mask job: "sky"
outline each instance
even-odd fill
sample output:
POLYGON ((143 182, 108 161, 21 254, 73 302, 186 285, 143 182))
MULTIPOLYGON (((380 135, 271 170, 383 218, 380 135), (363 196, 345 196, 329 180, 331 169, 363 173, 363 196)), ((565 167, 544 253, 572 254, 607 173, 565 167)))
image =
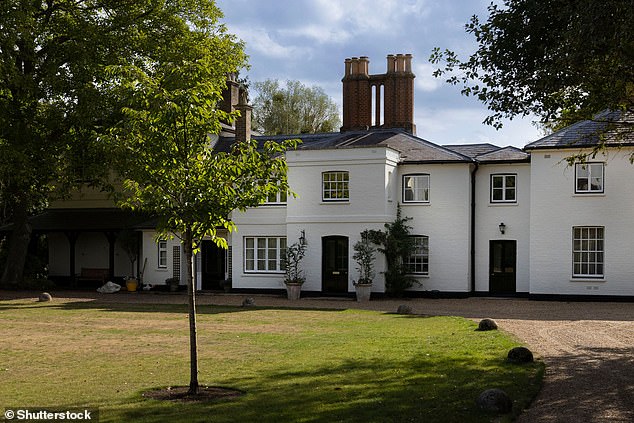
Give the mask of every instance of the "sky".
POLYGON ((485 106, 473 98, 461 96, 459 86, 452 86, 432 76, 434 66, 428 60, 434 47, 449 48, 465 58, 477 48, 474 38, 465 32, 464 27, 472 15, 477 15, 484 21, 488 15, 487 7, 491 0, 215 0, 225 16, 222 21, 232 33, 245 42, 251 68, 245 72, 251 82, 262 81, 267 79, 298 80, 309 86, 320 86, 337 104, 341 113, 344 60, 351 57, 369 56, 369 74, 386 73, 386 56, 390 54, 409 53, 413 55, 413 70, 415 74, 415 122, 418 136, 441 145, 456 144, 491 143, 500 146, 511 146, 521 147, 542 137, 540 130, 533 123, 534 117, 504 121, 503 129, 497 130, 482 123, 489 113, 485 106))

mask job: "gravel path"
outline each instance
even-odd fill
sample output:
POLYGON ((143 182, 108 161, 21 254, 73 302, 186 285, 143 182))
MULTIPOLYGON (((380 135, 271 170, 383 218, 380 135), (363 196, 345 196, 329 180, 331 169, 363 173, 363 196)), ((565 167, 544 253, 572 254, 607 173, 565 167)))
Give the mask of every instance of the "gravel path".
MULTIPOLYGON (((492 298, 375 300, 364 304, 342 298, 305 298, 293 303, 279 296, 261 295, 249 295, 261 306, 270 306, 322 308, 360 308, 394 312, 399 304, 408 304, 415 313, 437 315, 456 315, 478 320, 486 317, 495 319, 500 327, 516 336, 548 365, 543 388, 534 403, 518 419, 519 423, 546 422, 634 422, 634 304, 607 302, 558 302, 492 298)), ((60 292, 57 296, 79 301, 93 300, 106 302, 169 303, 186 303, 187 297, 181 294, 154 294, 148 293, 103 295, 84 292, 60 292)), ((239 305, 247 295, 231 294, 200 294, 198 304, 239 305)), ((11 298, 35 298, 35 293, 8 293, 11 298)))

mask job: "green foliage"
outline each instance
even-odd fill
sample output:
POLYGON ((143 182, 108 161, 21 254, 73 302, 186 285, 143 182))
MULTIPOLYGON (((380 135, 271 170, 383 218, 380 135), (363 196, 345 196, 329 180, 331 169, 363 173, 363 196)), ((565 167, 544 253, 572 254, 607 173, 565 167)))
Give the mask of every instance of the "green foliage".
POLYGON ((267 135, 331 132, 337 130, 340 125, 339 115, 336 104, 320 87, 308 87, 298 81, 288 80, 283 87, 278 80, 269 79, 262 82, 255 82, 254 89, 257 94, 253 102, 253 121, 254 129, 267 135))
MULTIPOLYGON (((13 271, 8 280, 19 279, 28 241, 26 217, 45 207, 50 197, 63 197, 79 184, 109 185, 110 170, 117 169, 104 133, 120 118, 121 104, 128 99, 120 96, 120 76, 107 71, 113 67, 135 67, 150 71, 157 62, 167 62, 180 47, 182 55, 193 60, 202 49, 222 51, 222 27, 216 23, 221 13, 214 3, 206 0, 152 1, 84 0, 80 1, 52 0, 47 1, 13 0, 0 2, 0 220, 18 223, 16 230, 26 235, 12 238, 10 262, 13 271)), ((235 48, 235 61, 243 62, 245 54, 235 48)), ((209 65, 218 68, 218 74, 224 71, 223 66, 214 62, 209 65)))
POLYGON ((543 123, 554 121, 564 126, 581 119, 590 119, 598 112, 606 109, 621 110, 632 106, 634 99, 634 11, 631 0, 573 0, 504 0, 502 5, 491 3, 487 20, 483 22, 475 15, 466 26, 466 31, 474 36, 478 44, 477 51, 462 61, 454 51, 434 49, 430 61, 445 64, 435 72, 435 77, 445 76, 449 83, 462 86, 462 94, 474 96, 484 103, 492 113, 484 122, 500 128, 502 119, 533 114, 541 117, 543 123))
POLYGON ((305 256, 307 245, 301 242, 296 242, 286 248, 284 255, 285 277, 284 283, 296 283, 303 284, 305 281, 305 277, 301 268, 301 261, 305 256))
POLYGON ((356 284, 365 284, 372 283, 375 275, 374 268, 374 264, 376 248, 373 245, 370 239, 370 230, 361 231, 361 239, 354 244, 353 249, 355 251, 353 258, 357 263, 357 270, 359 273, 359 278, 356 284))
POLYGON ((413 239, 410 235, 411 227, 406 223, 412 218, 408 217, 403 217, 399 206, 397 210, 397 216, 393 222, 386 223, 384 231, 374 230, 369 230, 368 233, 369 240, 373 243, 378 245, 378 251, 385 255, 388 270, 384 271, 386 292, 395 295, 402 295, 404 291, 419 283, 417 280, 408 275, 409 271, 405 264, 408 257, 413 253, 415 248, 413 239))

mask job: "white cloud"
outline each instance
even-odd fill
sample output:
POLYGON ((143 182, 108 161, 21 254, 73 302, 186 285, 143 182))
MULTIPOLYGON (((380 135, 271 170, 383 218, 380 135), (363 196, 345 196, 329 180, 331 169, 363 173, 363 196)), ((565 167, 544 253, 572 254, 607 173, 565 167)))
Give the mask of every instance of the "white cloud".
POLYGON ((413 67, 413 71, 416 76, 415 80, 415 84, 416 88, 424 92, 430 92, 435 91, 445 84, 443 78, 436 78, 433 76, 434 66, 428 63, 415 63, 413 67))
POLYGON ((492 127, 482 123, 487 114, 486 110, 475 108, 434 109, 421 107, 415 110, 415 122, 417 126, 417 136, 439 144, 464 144, 489 143, 500 146, 513 146, 521 148, 527 144, 542 137, 538 129, 531 123, 534 118, 517 119, 510 121, 505 121, 502 130, 496 130, 492 127))
POLYGON ((300 50, 300 48, 294 45, 284 45, 272 38, 270 33, 264 28, 256 28, 250 27, 246 29, 236 26, 232 26, 231 29, 239 38, 246 42, 248 51, 254 51, 266 57, 277 58, 285 58, 291 56, 300 50))

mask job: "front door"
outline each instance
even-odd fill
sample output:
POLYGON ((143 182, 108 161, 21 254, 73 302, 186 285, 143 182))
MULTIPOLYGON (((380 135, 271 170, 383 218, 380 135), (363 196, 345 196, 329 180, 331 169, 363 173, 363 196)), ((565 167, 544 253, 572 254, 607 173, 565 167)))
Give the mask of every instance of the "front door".
POLYGON ((201 259, 202 263, 202 290, 218 290, 222 289, 221 283, 225 277, 225 250, 219 247, 212 241, 202 241, 202 255, 201 259))
POLYGON ((493 294, 512 294, 516 293, 516 241, 512 240, 490 240, 490 269, 489 292, 493 294))
POLYGON ((331 293, 348 293, 348 238, 343 236, 329 236, 322 238, 322 292, 331 293))

